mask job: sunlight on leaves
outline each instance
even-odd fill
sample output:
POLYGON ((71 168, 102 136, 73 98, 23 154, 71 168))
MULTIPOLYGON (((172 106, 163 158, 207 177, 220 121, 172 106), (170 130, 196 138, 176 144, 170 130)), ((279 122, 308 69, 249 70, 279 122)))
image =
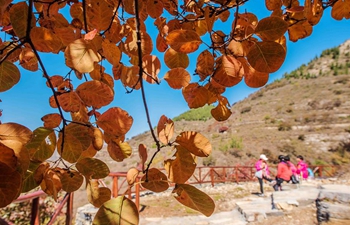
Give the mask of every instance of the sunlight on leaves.
POLYGON ((156 168, 151 168, 150 170, 149 168, 147 175, 145 173, 141 179, 142 183, 141 181, 142 188, 143 187, 154 192, 162 192, 168 189, 169 187, 167 176, 156 168))

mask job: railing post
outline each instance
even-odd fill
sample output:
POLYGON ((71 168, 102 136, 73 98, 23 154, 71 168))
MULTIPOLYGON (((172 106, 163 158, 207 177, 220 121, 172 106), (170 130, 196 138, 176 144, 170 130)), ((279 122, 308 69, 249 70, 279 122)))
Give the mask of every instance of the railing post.
POLYGON ((138 210, 139 210, 140 206, 139 208, 140 204, 140 186, 139 181, 140 181, 139 177, 136 178, 135 193, 135 203, 138 210))
POLYGON ((68 199, 66 205, 67 203, 66 214, 66 225, 70 225, 72 224, 73 206, 73 200, 74 194, 73 192, 69 194, 68 199))
POLYGON ((223 171, 224 179, 224 183, 226 183, 226 168, 224 166, 223 171))
POLYGON ((112 195, 115 199, 118 195, 118 176, 113 176, 113 182, 112 191, 112 195))
POLYGON ((237 183, 239 183, 238 170, 237 166, 235 166, 235 178, 237 183))
POLYGON ((33 225, 38 225, 40 224, 39 217, 39 197, 35 198, 32 201, 31 215, 31 219, 30 224, 33 225))
POLYGON ((323 170, 322 172, 323 169, 323 166, 319 166, 319 177, 322 178, 323 174, 322 175, 323 170))
POLYGON ((214 187, 214 172, 212 168, 210 168, 210 174, 212 187, 214 187))

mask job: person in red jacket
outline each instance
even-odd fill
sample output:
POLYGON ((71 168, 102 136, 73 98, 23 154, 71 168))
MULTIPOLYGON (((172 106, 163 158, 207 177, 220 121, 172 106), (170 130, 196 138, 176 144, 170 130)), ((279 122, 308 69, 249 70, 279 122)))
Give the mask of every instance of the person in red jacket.
POLYGON ((273 187, 275 191, 281 190, 281 185, 284 181, 289 182, 291 178, 292 174, 292 172, 289 165, 285 160, 285 156, 281 155, 278 157, 280 161, 277 167, 276 183, 273 187))

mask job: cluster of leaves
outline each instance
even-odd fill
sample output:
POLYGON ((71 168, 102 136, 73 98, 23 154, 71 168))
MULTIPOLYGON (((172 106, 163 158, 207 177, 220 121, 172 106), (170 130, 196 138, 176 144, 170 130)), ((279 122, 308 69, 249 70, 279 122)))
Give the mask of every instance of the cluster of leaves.
POLYGON ((248 0, 117 0, 35 0, 23 1, 1 0, 0 5, 0 25, 10 40, 0 40, 0 92, 7 91, 19 82, 21 77, 18 66, 30 71, 41 71, 48 87, 53 91, 48 104, 58 112, 42 116, 44 125, 32 131, 18 123, 5 123, 0 125, 0 207, 6 206, 22 193, 39 186, 48 194, 56 198, 59 191, 73 192, 80 188, 85 179, 89 202, 100 208, 93 223, 120 224, 121 220, 136 224, 138 220, 138 213, 135 204, 123 196, 111 200, 111 191, 98 182, 109 174, 109 169, 105 163, 93 156, 106 144, 108 153, 113 160, 120 162, 131 155, 132 150, 125 138, 133 123, 133 118, 121 107, 111 107, 102 112, 102 107, 108 107, 114 99, 114 82, 121 82, 128 92, 141 90, 151 133, 158 149, 146 165, 147 147, 140 143, 141 168, 132 168, 128 173, 129 185, 140 185, 152 191, 163 191, 169 188, 169 183, 175 183, 174 196, 180 202, 208 216, 214 211, 214 203, 206 194, 185 183, 192 174, 196 165, 196 157, 207 157, 212 150, 208 140, 199 133, 188 131, 181 133, 172 140, 174 123, 164 115, 159 119, 156 136, 152 128, 143 89, 144 83, 159 84, 163 78, 172 89, 181 89, 184 98, 190 108, 198 108, 206 105, 217 104, 210 112, 217 121, 227 120, 232 113, 228 99, 222 95, 226 89, 244 81, 249 87, 260 87, 266 84, 270 73, 277 71, 285 60, 287 38, 293 42, 306 37, 312 33, 312 27, 318 23, 326 7, 332 7, 332 16, 337 20, 344 18, 349 19, 349 1, 335 0, 326 1, 316 0, 305 0, 303 7, 298 0, 266 0, 266 6, 273 14, 260 20, 251 12, 240 12, 240 7, 248 0), (64 53, 65 65, 72 70, 66 75, 49 75, 41 58, 41 53, 59 54, 64 53), (175 149, 174 157, 164 162, 167 175, 152 167, 152 162, 156 154, 165 146, 175 149), (186 69, 189 64, 189 53, 198 52, 194 77, 186 69), (156 52, 164 55, 164 62, 169 69, 161 79, 158 75, 162 66, 156 52), (153 20, 158 32, 149 32, 146 20, 153 20), (229 31, 220 30, 219 21, 231 24, 229 31), (47 161, 57 149, 59 160, 53 162, 47 161), (105 64, 111 65, 111 72, 106 70, 105 64), (135 182, 138 175, 142 175, 141 182, 135 182), (231 23, 228 18, 234 18, 231 23))

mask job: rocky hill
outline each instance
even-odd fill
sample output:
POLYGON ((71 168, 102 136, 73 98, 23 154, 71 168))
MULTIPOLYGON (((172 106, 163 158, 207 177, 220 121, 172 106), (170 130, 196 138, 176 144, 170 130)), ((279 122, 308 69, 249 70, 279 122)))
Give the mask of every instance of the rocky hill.
MULTIPOLYGON (((225 165, 250 164, 262 153, 266 154, 272 162, 276 162, 279 154, 289 154, 294 161, 296 156, 300 154, 311 164, 333 164, 340 165, 349 163, 350 159, 350 46, 350 40, 339 46, 325 51, 306 65, 302 65, 297 69, 289 74, 285 74, 283 78, 268 85, 232 106, 232 115, 227 121, 218 122, 213 119, 203 120, 188 120, 185 113, 177 118, 175 125, 175 134, 189 130, 199 132, 211 140, 213 151, 210 157, 198 160, 198 165, 225 165)), ((140 143, 145 144, 151 153, 155 151, 155 144, 149 131, 128 140, 134 151, 133 156, 121 163, 107 161, 112 171, 126 171, 131 166, 136 166, 138 159, 137 149, 140 143)), ((161 166, 163 161, 174 153, 170 150, 163 150, 154 159, 155 166, 161 166)), ((107 151, 99 151, 99 158, 108 155, 107 151)))

